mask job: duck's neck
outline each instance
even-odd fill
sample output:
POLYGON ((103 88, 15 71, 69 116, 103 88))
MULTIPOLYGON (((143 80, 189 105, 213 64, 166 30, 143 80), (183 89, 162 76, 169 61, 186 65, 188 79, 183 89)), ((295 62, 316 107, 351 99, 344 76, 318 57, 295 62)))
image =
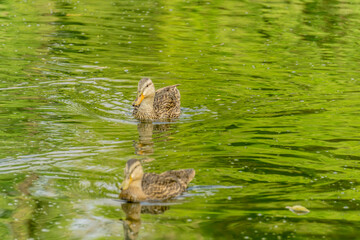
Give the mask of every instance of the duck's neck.
POLYGON ((134 202, 142 201, 146 199, 146 196, 142 189, 142 179, 137 180, 133 181, 127 190, 128 199, 127 200, 134 202))
POLYGON ((152 119, 156 117, 155 113, 153 103, 154 105, 154 97, 147 97, 142 101, 140 106, 139 106, 137 114, 137 118, 142 119, 152 119))

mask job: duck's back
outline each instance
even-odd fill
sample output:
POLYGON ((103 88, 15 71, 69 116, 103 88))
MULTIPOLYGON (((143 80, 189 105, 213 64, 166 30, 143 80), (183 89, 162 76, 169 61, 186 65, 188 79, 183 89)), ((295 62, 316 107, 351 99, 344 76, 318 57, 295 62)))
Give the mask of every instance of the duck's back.
POLYGON ((159 175, 165 177, 170 176, 175 177, 180 183, 184 189, 185 190, 188 184, 191 182, 195 175, 195 170, 193 169, 183 169, 179 170, 173 170, 167 171, 159 175))
POLYGON ((155 115, 156 113, 158 119, 168 119, 175 118, 179 117, 180 113, 180 93, 178 89, 176 88, 179 84, 176 85, 168 86, 157 90, 155 94, 154 103, 154 107, 155 115))
POLYGON ((185 170, 169 171, 165 172, 161 174, 147 173, 144 174, 142 182, 142 189, 144 193, 148 196, 148 200, 164 200, 169 199, 175 197, 179 195, 186 190, 188 183, 192 180, 195 175, 195 171, 192 169, 183 169, 185 170))

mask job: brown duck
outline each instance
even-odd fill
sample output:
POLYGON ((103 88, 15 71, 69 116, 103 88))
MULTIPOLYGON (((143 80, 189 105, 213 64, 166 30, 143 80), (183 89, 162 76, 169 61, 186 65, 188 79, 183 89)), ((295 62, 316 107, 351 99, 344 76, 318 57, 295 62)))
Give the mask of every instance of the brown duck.
POLYGON ((180 91, 176 88, 178 85, 167 86, 156 91, 153 83, 150 78, 144 78, 139 81, 138 86, 137 98, 133 103, 134 108, 133 112, 133 116, 140 121, 153 120, 169 119, 178 118, 180 114, 180 91))
POLYGON ((130 159, 127 163, 125 169, 125 178, 121 186, 121 192, 119 196, 121 199, 126 200, 130 202, 136 202, 148 200, 153 201, 166 200, 175 197, 179 195, 186 190, 188 183, 194 178, 195 174, 195 169, 187 169, 167 171, 160 174, 150 173, 144 173, 141 165, 139 160, 134 159, 130 159))

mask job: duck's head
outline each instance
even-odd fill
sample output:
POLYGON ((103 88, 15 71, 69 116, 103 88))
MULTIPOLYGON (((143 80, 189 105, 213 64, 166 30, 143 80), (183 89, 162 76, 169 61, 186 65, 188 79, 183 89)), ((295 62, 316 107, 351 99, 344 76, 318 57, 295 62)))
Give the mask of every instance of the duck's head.
POLYGON ((133 181, 141 180, 143 176, 143 170, 139 160, 135 159, 130 159, 126 164, 125 171, 124 169, 125 177, 125 178, 121 186, 121 190, 125 190, 129 188, 129 187, 133 181))
POLYGON ((153 83, 150 78, 144 78, 140 80, 138 86, 137 97, 133 103, 133 106, 139 106, 144 99, 151 97, 153 98, 155 95, 155 88, 153 83))

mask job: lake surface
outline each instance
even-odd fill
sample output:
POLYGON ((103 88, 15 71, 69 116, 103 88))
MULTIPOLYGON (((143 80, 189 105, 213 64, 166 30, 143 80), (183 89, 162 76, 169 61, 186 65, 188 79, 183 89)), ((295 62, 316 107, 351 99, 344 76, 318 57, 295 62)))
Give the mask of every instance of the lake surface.
POLYGON ((34 0, 14 1, 0 0, 0 239, 265 239, 357 239, 360 226, 359 186, 360 164, 360 78, 359 74, 360 30, 360 1, 185 1, 116 1, 34 0), (142 159, 145 171, 158 173, 172 169, 195 168, 196 176, 183 196, 164 203, 129 204, 118 199, 119 185, 123 181, 125 162, 131 158, 142 159), (182 99, 182 115, 177 121, 169 123, 140 123, 131 116, 132 102, 136 96, 137 83, 143 77, 150 77, 157 88, 178 83, 182 99), (294 214, 285 207, 302 205, 311 211, 305 215, 294 214))

